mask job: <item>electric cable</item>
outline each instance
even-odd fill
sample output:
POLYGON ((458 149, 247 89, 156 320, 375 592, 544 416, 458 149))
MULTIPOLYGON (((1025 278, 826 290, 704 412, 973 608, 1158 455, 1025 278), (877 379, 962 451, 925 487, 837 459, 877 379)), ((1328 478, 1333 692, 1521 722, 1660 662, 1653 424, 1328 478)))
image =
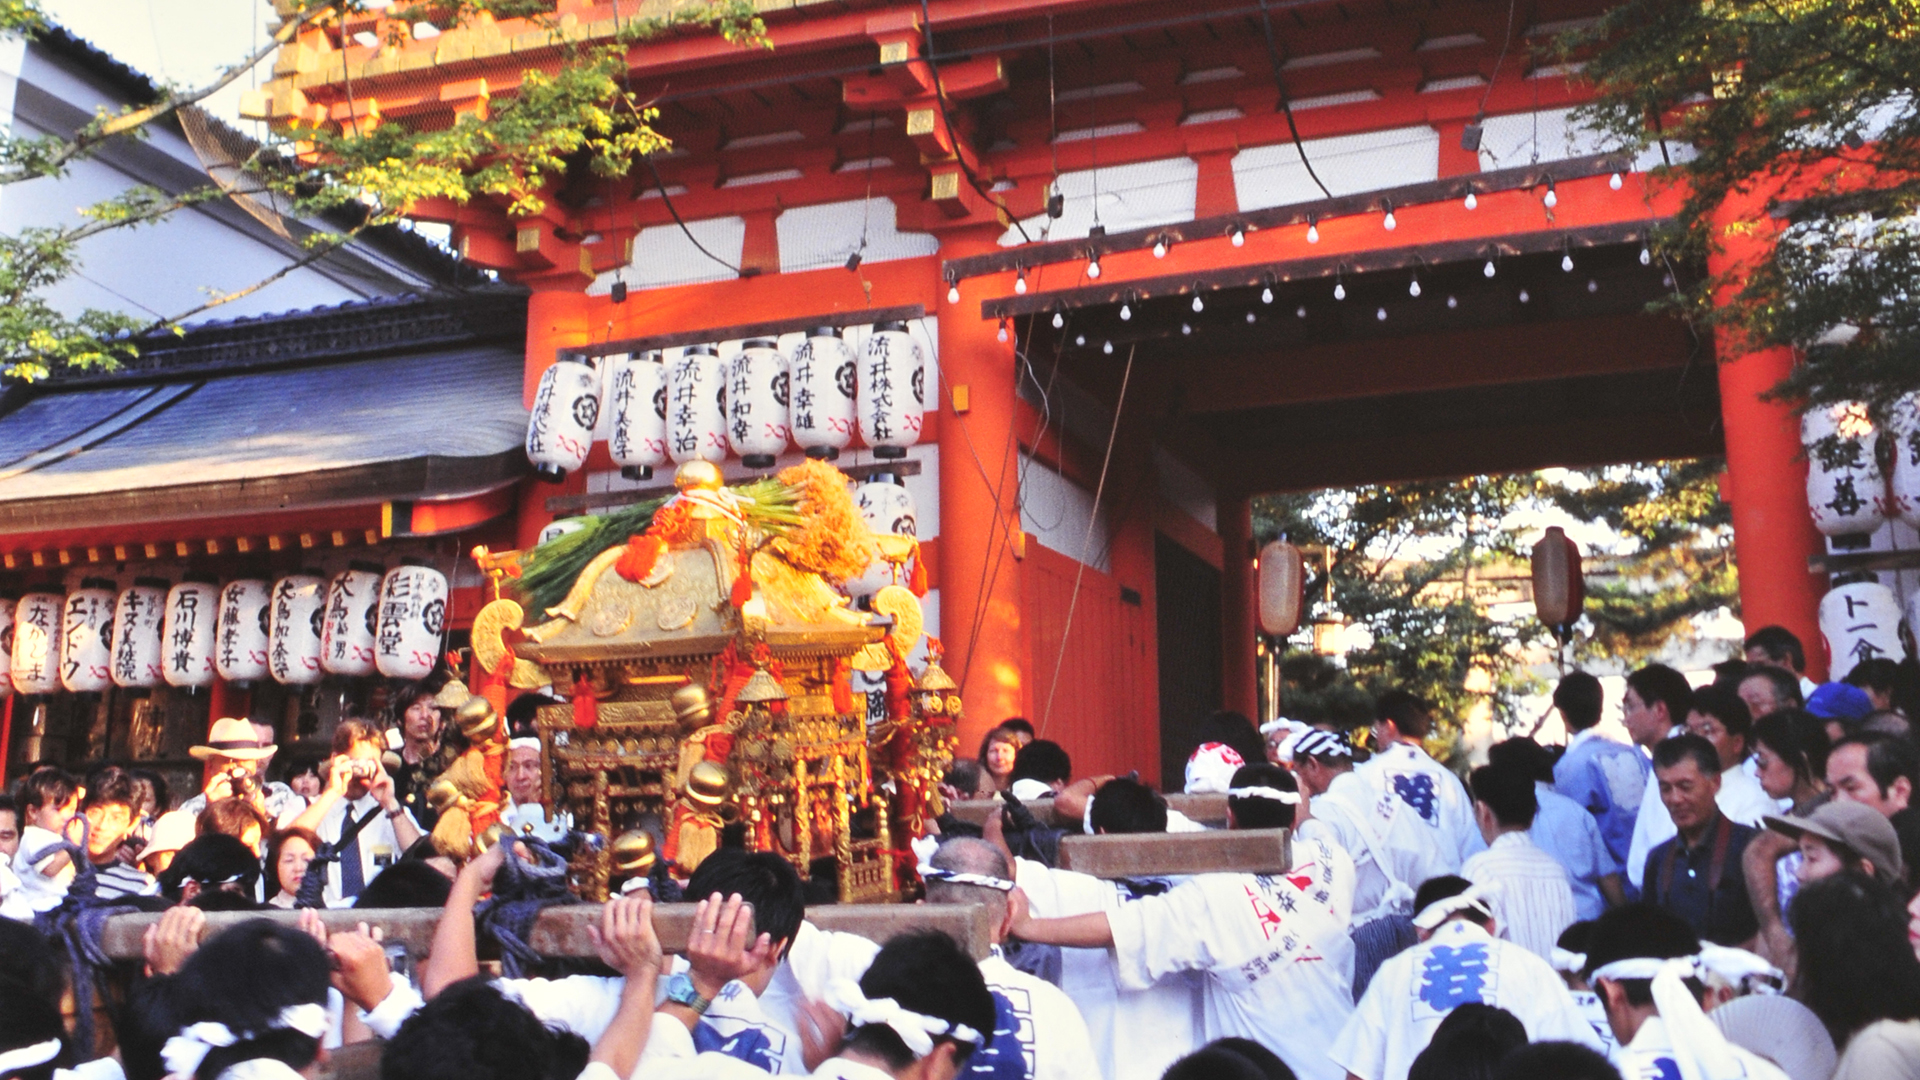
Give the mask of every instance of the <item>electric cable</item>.
POLYGON ((1265 39, 1278 95, 1280 107, 1288 126, 1292 143, 1308 175, 1327 198, 1333 198, 1332 193, 1320 179, 1314 169, 1305 150, 1290 103, 1282 73, 1282 65, 1268 9, 1268 0, 1259 0, 1259 7, 1265 31, 1265 39))

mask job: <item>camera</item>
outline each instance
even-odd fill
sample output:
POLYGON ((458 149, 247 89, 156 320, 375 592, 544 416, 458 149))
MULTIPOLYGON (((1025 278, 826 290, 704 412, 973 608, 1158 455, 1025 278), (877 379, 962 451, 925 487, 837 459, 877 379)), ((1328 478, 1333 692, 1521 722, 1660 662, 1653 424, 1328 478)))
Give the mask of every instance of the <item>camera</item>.
POLYGON ((223 775, 227 782, 231 798, 250 799, 254 796, 255 780, 251 771, 241 766, 232 766, 225 770, 223 775))

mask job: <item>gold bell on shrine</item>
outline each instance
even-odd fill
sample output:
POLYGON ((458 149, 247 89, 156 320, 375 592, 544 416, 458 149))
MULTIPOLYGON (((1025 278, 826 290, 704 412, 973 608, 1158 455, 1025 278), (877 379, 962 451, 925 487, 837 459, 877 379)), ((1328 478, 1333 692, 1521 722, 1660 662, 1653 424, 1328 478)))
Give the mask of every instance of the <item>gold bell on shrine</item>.
POLYGON ((712 761, 700 761, 689 771, 685 794, 689 800, 707 806, 719 806, 727 797, 731 778, 724 766, 712 761))
POLYGON ((673 692, 669 700, 677 720, 685 728, 691 729, 707 725, 711 721, 712 705, 710 697, 705 687, 694 682, 673 692))
POLYGON ((498 716, 491 702, 481 696, 469 696, 455 711, 454 719, 462 733, 469 741, 478 742, 491 738, 498 728, 498 716))
POLYGON ((443 777, 431 782, 425 793, 425 798, 437 815, 443 815, 463 800, 463 794, 452 780, 443 777))
POLYGON ((746 705, 764 704, 776 701, 785 701, 789 696, 781 685, 764 667, 759 667, 736 696, 736 702, 746 705))
POLYGON ((651 834, 643 830, 635 829, 623 833, 615 839, 610 848, 611 868, 615 874, 631 876, 649 874, 657 861, 655 841, 651 834))
POLYGON ((457 677, 452 677, 432 699, 434 707, 451 710, 457 709, 473 696, 467 685, 457 677))

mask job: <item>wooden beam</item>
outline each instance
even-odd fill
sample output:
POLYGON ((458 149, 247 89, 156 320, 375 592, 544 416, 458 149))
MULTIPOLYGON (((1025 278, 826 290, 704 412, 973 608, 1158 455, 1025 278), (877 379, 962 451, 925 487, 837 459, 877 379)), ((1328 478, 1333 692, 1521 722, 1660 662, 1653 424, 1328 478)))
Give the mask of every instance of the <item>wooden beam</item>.
POLYGON ((1137 834, 1063 837, 1059 847, 1059 867, 1106 879, 1222 872, 1277 874, 1291 869, 1289 829, 1263 830, 1212 830, 1196 833, 1137 834))
POLYGON ((773 337, 792 332, 804 332, 817 327, 830 326, 838 328, 887 322, 905 322, 926 317, 925 306, 916 304, 885 308, 828 312, 811 316, 683 331, 605 342, 560 350, 562 358, 602 356, 623 353, 636 353, 682 346, 756 337, 773 337))
MULTIPOLYGON (((1228 820, 1226 796, 1217 794, 1190 795, 1186 794, 1172 794, 1165 796, 1169 807, 1202 824, 1224 827, 1228 820)), ((999 799, 954 801, 948 808, 958 820, 977 825, 983 824, 992 810, 1003 805, 999 799)), ((1053 814, 1053 800, 1026 800, 1024 805, 1041 820, 1053 822, 1058 826, 1080 826, 1080 821, 1061 821, 1053 814)))
POLYGON ((1816 554, 1808 557, 1808 567, 1811 572, 1832 574, 1861 571, 1890 571, 1920 569, 1920 549, 1869 551, 1816 554))
MULTIPOLYGON (((822 905, 809 909, 807 919, 820 929, 855 934, 880 942, 910 930, 936 929, 951 935, 975 957, 986 957, 992 943, 985 907, 978 905, 873 904, 869 905, 822 905)), ((435 908, 365 910, 341 909, 318 913, 331 931, 350 930, 362 922, 382 929, 385 941, 403 943, 415 959, 425 956, 443 909, 435 908)), ((528 943, 543 955, 557 957, 591 957, 597 955, 586 930, 599 922, 601 904, 583 904, 549 908, 540 914, 528 943)), ((106 921, 101 940, 105 953, 116 961, 141 959, 143 932, 162 918, 158 912, 115 916, 106 921)), ((665 952, 684 952, 692 923, 694 903, 656 905, 654 910, 655 926, 665 952)), ((210 935, 251 919, 266 918, 291 926, 298 920, 298 911, 269 911, 208 913, 205 933, 210 935)))

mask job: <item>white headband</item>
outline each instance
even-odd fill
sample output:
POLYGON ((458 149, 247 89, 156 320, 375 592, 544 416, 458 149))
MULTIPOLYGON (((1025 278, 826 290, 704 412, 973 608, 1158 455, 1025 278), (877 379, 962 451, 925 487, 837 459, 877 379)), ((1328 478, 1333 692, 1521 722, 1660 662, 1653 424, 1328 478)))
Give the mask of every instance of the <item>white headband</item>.
POLYGON ((1571 974, 1579 974, 1586 966, 1586 953, 1577 953, 1555 946, 1551 954, 1551 963, 1556 971, 1571 974))
POLYGON ((540 739, 533 737, 519 737, 509 740, 509 750, 528 749, 537 751, 541 749, 540 739))
POLYGON ((1302 732, 1291 744, 1290 749, 1293 756, 1334 757, 1353 757, 1352 744, 1341 734, 1313 729, 1302 732))
MULTIPOLYGON (((250 1032, 236 1035, 226 1024, 208 1021, 189 1025, 167 1041, 160 1054, 169 1075, 192 1077, 212 1049, 228 1047, 263 1034, 250 1032)), ((331 1026, 327 1007, 317 1003, 303 1003, 284 1007, 265 1031, 290 1029, 317 1039, 323 1038, 331 1026)))
POLYGON ((939 881, 950 884, 983 887, 1003 892, 1012 892, 1016 887, 1014 882, 988 875, 960 872, 943 869, 923 863, 918 868, 918 872, 925 881, 939 881))
POLYGON ((1497 892, 1497 886, 1490 883, 1485 885, 1475 885, 1458 894, 1434 901, 1417 913, 1412 920, 1413 925, 1418 929, 1431 931, 1453 915, 1469 910, 1475 910, 1490 918, 1495 917, 1487 901, 1497 892))
POLYGON ((60 1039, 58 1037, 39 1043, 17 1048, 0 1054, 0 1075, 21 1071, 45 1064, 53 1059, 59 1054, 62 1044, 60 1039))
POLYGON ((1778 980, 1784 978, 1783 973, 1762 958, 1748 951, 1702 942, 1699 953, 1693 956, 1668 959, 1642 957, 1621 959, 1602 966, 1593 973, 1592 979, 1606 978, 1615 981, 1654 979, 1671 963, 1682 964, 1686 967, 1683 977, 1713 975, 1736 985, 1749 977, 1763 976, 1778 980))
POLYGON ((1651 994, 1655 1008, 1663 1020, 1682 1076, 1690 1080, 1731 1080, 1748 1075, 1718 1027, 1705 1014, 1683 980, 1711 967, 1704 948, 1701 955, 1666 959, 1642 957, 1622 959, 1602 966, 1593 973, 1593 980, 1604 978, 1615 981, 1651 979, 1651 994))
POLYGON ((893 1030, 917 1058, 924 1058, 932 1052, 934 1037, 941 1036, 972 1043, 977 1049, 986 1046, 986 1038, 964 1024, 955 1024, 906 1009, 890 998, 869 1000, 854 980, 838 979, 828 987, 828 1001, 831 1006, 847 1015, 852 1027, 883 1025, 893 1030))
POLYGON ((1284 791, 1267 786, 1251 786, 1253 787, 1232 788, 1226 793, 1230 799, 1243 799, 1256 798, 1288 804, 1297 805, 1300 801, 1300 793, 1284 791))

